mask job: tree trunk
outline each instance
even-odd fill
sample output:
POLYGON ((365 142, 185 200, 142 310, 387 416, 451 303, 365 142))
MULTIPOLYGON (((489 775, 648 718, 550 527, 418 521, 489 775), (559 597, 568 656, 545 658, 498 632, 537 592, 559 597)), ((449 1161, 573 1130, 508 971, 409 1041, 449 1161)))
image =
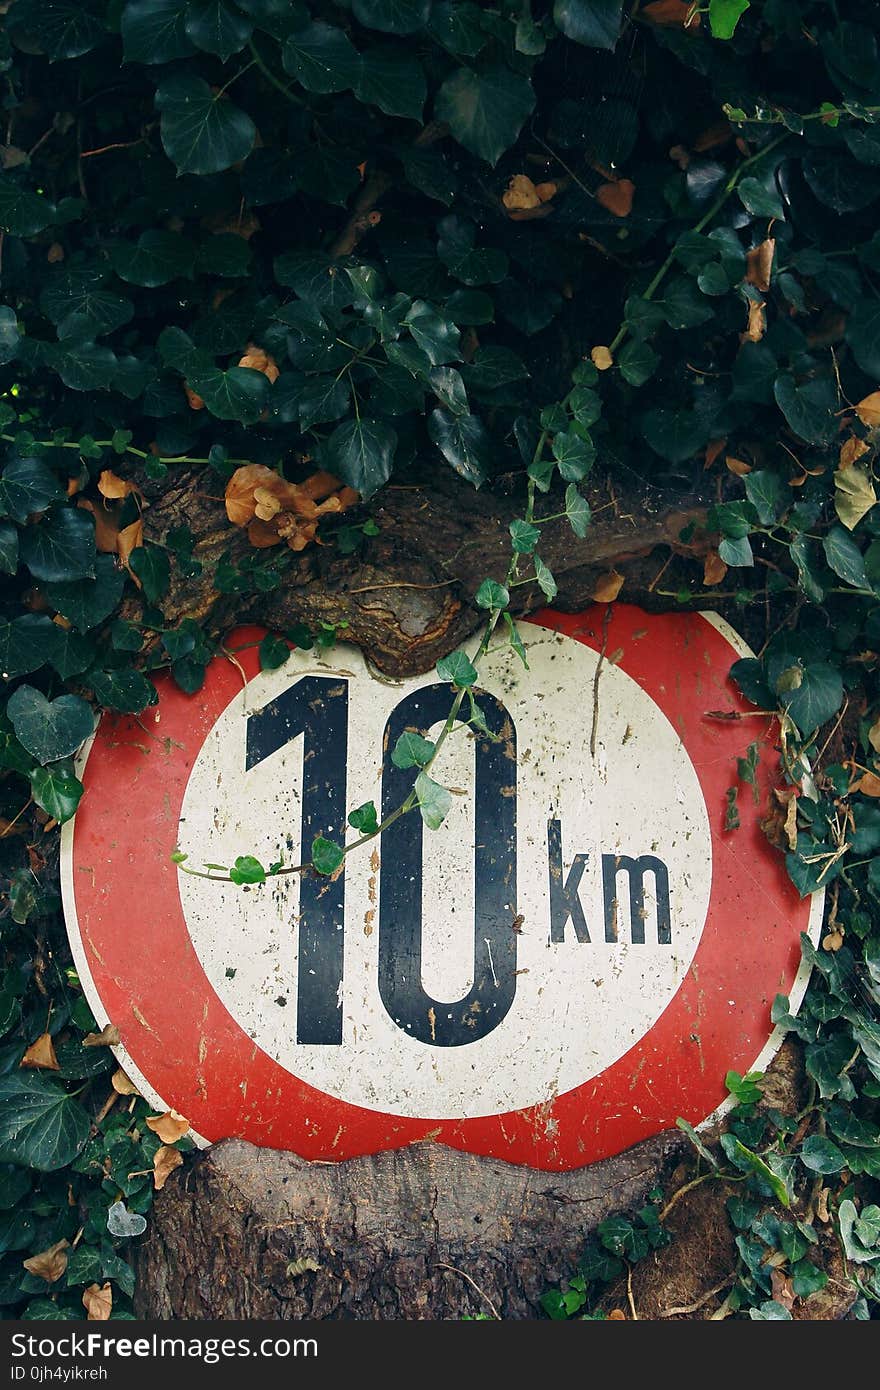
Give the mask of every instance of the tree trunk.
MULTIPOLYGON (((511 553, 509 523, 525 511, 520 489, 479 493, 450 473, 423 486, 386 486, 369 509, 381 534, 365 542, 360 555, 343 557, 334 543, 312 547, 296 559, 279 588, 267 594, 219 594, 214 584, 217 562, 226 553, 234 564, 253 552, 244 530, 229 525, 222 502, 206 493, 204 475, 185 471, 145 511, 145 539, 163 542, 172 528, 187 525, 197 539, 193 556, 202 563, 201 575, 187 579, 176 566, 170 591, 161 605, 168 626, 189 616, 218 634, 242 621, 257 621, 282 631, 300 622, 318 630, 323 622, 340 629, 345 639, 362 648, 378 668, 392 676, 420 675, 477 629, 482 616, 471 600, 484 577, 504 579, 511 553)), ((657 608, 651 586, 668 556, 650 556, 657 546, 692 556, 707 552, 706 498, 671 494, 642 483, 621 501, 606 478, 586 489, 594 519, 584 539, 578 539, 564 517, 543 526, 540 553, 559 583, 557 606, 572 609, 589 606, 599 580, 616 568, 626 574, 625 600, 657 608)), ((512 606, 518 614, 534 610, 546 601, 535 583, 514 590, 512 606)), ((542 500, 543 515, 563 510, 562 497, 552 493, 542 500)))
POLYGON ((155 1205, 148 1236, 138 1254, 137 1316, 162 1319, 289 1319, 444 1320, 480 1316, 520 1319, 540 1316, 540 1296, 549 1286, 575 1274, 586 1237, 609 1214, 641 1203, 682 1150, 681 1136, 674 1132, 647 1141, 614 1158, 574 1172, 546 1173, 425 1143, 337 1163, 319 1163, 234 1140, 220 1142, 171 1179, 155 1205))

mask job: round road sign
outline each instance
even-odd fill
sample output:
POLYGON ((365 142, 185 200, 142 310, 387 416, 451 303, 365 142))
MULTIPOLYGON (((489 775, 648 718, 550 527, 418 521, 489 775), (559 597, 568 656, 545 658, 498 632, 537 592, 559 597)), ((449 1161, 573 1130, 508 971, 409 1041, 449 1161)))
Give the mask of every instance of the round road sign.
POLYGON ((205 1143, 233 1135, 316 1159, 339 1159, 432 1137, 452 1146, 546 1169, 570 1169, 608 1156, 683 1119, 699 1125, 723 1104, 725 1071, 761 1068, 779 1044, 769 1021, 773 995, 787 992, 796 1007, 806 985, 798 933, 819 931, 821 899, 801 901, 759 828, 750 789, 740 800, 741 827, 725 830, 726 794, 751 741, 761 745, 759 777, 772 774, 771 721, 717 717, 750 711, 726 677, 743 644, 721 619, 697 614, 654 616, 619 604, 570 617, 546 610, 522 627, 528 670, 501 651, 483 662, 477 699, 488 733, 460 725, 442 749, 431 775, 453 792, 452 810, 433 833, 411 812, 348 858, 338 876, 293 875, 248 888, 186 876, 170 860, 178 845, 196 866, 252 853, 265 864, 307 860, 315 835, 343 839, 347 810, 372 800, 384 817, 407 796, 415 771, 394 766, 389 753, 405 729, 436 734, 450 707, 450 688, 432 674, 399 682, 376 680, 354 648, 293 652, 281 668, 260 673, 254 629, 236 633, 237 663, 218 657, 195 697, 161 680, 159 705, 138 719, 105 717, 82 761, 86 795, 63 840, 63 891, 69 934, 83 986, 96 1017, 119 1028, 119 1061, 154 1105, 182 1112, 205 1143))

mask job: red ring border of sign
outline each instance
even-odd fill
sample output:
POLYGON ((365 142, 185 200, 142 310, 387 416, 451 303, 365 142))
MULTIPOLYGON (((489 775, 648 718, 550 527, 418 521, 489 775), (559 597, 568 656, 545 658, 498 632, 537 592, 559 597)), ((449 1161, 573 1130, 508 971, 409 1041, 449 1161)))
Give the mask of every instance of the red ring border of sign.
MULTIPOLYGON (((316 1160, 343 1159, 432 1139, 452 1147, 550 1171, 584 1167, 686 1119, 696 1126, 726 1109, 724 1073, 764 1068, 783 1037, 769 1022, 773 995, 787 993, 797 1009, 810 974, 801 960, 800 930, 816 939, 822 922, 822 893, 801 900, 751 812, 737 831, 723 831, 726 796, 746 741, 742 721, 705 719, 707 708, 754 713, 726 675, 731 661, 748 650, 723 620, 699 613, 653 615, 616 603, 605 633, 605 651, 649 694, 682 739, 704 793, 712 836, 712 887, 706 923, 686 978, 659 1018, 635 1045, 597 1077, 549 1101, 514 1112, 460 1120, 413 1119, 370 1110, 325 1094, 293 1075, 258 1047, 226 1009, 205 974, 187 933, 174 863, 181 806, 192 766, 208 732, 241 688, 241 668, 249 680, 260 671, 256 644, 238 652, 237 665, 219 656, 210 664, 202 691, 188 697, 167 677, 159 677, 160 704, 142 719, 105 715, 81 758, 87 793, 62 838, 62 894, 73 954, 88 1001, 100 1026, 111 1020, 121 1035, 116 1057, 152 1105, 186 1115, 200 1144, 233 1136, 316 1160)), ((543 609, 529 620, 600 650, 605 608, 597 606, 574 616, 543 609)), ((257 643, 264 629, 238 628, 230 643, 257 643)), ((759 761, 768 774, 776 763, 765 737, 759 761)))

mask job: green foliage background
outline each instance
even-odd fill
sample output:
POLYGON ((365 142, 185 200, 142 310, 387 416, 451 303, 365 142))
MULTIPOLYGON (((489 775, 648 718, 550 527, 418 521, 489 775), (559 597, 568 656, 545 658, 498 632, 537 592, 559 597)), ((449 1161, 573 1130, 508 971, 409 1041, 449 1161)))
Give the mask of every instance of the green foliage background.
MULTIPOLYGON (((855 1316, 867 1316, 880 1297, 876 1180, 880 1174, 880 802, 853 785, 875 766, 880 638, 880 524, 873 484, 877 415, 854 409, 880 384, 880 110, 879 17, 873 0, 712 0, 688 23, 658 24, 654 7, 599 0, 483 5, 422 0, 354 0, 349 4, 243 0, 12 0, 0 32, 2 295, 0 311, 0 668, 9 687, 0 707, 0 782, 3 976, 0 985, 0 1302, 28 1318, 82 1317, 81 1285, 113 1280, 116 1316, 126 1316, 132 1278, 111 1206, 148 1210, 154 1140, 144 1102, 125 1100, 98 1119, 113 1061, 107 1049, 80 1046, 92 1023, 65 950, 54 866, 57 849, 40 825, 70 818, 82 793, 71 759, 101 708, 136 714, 156 699, 149 672, 168 667, 184 690, 198 690, 214 638, 191 621, 166 631, 159 606, 172 576, 198 573, 188 527, 134 553, 133 578, 95 547, 93 518, 76 504, 106 467, 162 490, 182 463, 202 462, 215 490, 246 460, 280 468, 294 480, 317 462, 370 498, 387 481, 450 467, 477 487, 517 472, 531 501, 511 540, 551 600, 557 586, 541 556, 533 501, 558 487, 576 533, 586 534, 590 513, 577 488, 594 466, 687 491, 701 478, 707 447, 719 440, 752 471, 721 483, 710 519, 737 604, 772 605, 778 628, 757 659, 738 663, 737 680, 760 709, 780 709, 781 781, 798 787, 798 836, 786 864, 801 893, 829 887, 841 949, 813 950, 814 982, 797 1020, 778 999, 773 1016, 802 1039, 813 1090, 808 1134, 741 1094, 723 1154, 748 1191, 733 1214, 742 1256, 733 1312, 780 1318, 764 1255, 781 1250, 804 1296, 823 1279, 808 1257, 816 1233, 804 1193, 824 1174, 847 1267, 860 1289, 855 1316), (500 200, 510 177, 559 183, 546 216, 513 220, 500 200), (64 1277, 55 1285, 22 1271, 22 1259, 64 1238, 77 1242, 64 1277), (25 1048, 48 1028, 62 1068, 51 1076, 18 1067, 25 1048), (769 288, 757 288, 746 256, 770 237, 776 241, 769 288), (617 216, 596 193, 620 177, 635 185, 631 212, 617 216), (251 341, 277 359, 278 381, 236 363, 251 341), (381 216, 350 230, 375 178, 382 184, 381 216), (765 304, 766 333, 745 336, 751 301, 765 304), (589 354, 608 345, 614 364, 598 372, 589 354), (191 410, 184 384, 205 402, 191 410)), ((552 1316, 579 1315, 590 1287, 661 1240, 651 1211, 606 1233, 578 1287, 546 1305, 552 1316)), ((271 590, 291 559, 273 550, 244 571, 221 566, 214 583, 230 592, 271 590)), ((369 546, 367 518, 335 543, 369 546)))

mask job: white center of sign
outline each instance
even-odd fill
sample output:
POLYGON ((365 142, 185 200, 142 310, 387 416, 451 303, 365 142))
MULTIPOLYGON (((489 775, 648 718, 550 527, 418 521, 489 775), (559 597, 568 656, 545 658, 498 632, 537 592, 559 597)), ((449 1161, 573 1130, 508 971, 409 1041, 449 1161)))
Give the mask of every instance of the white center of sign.
MULTIPOLYGON (((362 1107, 408 1117, 473 1118, 549 1102, 605 1071, 653 1026, 684 981, 705 924, 713 876, 709 819, 696 773, 672 724, 636 682, 607 660, 601 671, 595 760, 590 752, 597 653, 579 641, 530 623, 521 627, 531 670, 521 678, 504 652, 481 663, 480 682, 503 738, 494 744, 459 726, 442 749, 430 775, 457 794, 441 829, 425 830, 418 855, 418 818, 381 852, 395 856, 383 879, 378 840, 348 855, 343 882, 304 887, 296 874, 252 890, 180 876, 181 903, 192 944, 218 997, 256 1043, 291 1073, 327 1094, 362 1107), (317 960, 332 955, 336 975, 311 968, 302 916, 312 922, 317 960), (504 1001, 492 1019, 484 1009, 495 988, 504 1001), (482 992, 474 986, 478 971, 492 987, 482 992)), ((259 675, 232 701, 203 744, 186 790, 179 837, 193 855, 227 863, 246 852, 268 862, 299 863, 302 816, 308 815, 308 846, 329 795, 347 810, 372 800, 381 811, 385 726, 422 727, 417 712, 449 709, 450 688, 432 692, 434 675, 389 685, 373 679, 356 650, 340 646, 324 657, 296 650, 282 668, 259 675)), ((396 788, 386 765, 386 796, 396 788)))

